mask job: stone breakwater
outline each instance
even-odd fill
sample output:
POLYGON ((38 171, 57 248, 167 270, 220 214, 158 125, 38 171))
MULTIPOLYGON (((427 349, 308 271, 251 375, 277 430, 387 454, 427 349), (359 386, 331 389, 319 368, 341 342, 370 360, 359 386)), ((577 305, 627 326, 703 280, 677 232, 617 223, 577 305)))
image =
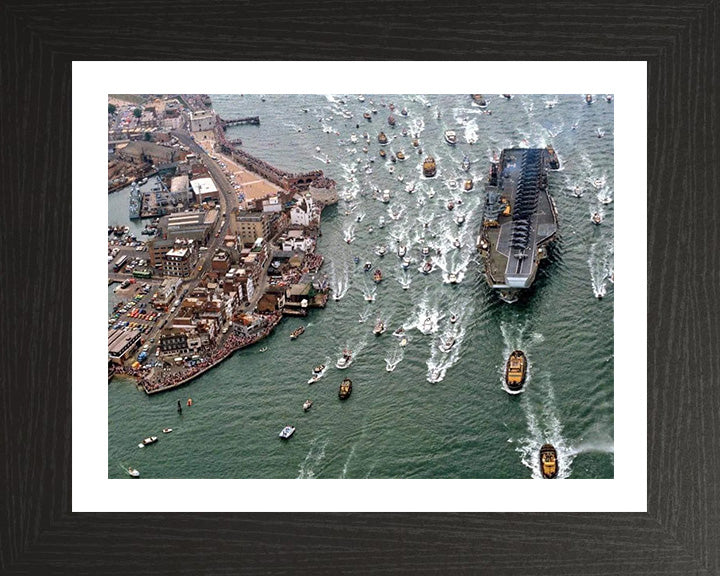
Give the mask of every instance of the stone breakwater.
POLYGON ((283 315, 275 313, 262 317, 260 329, 255 334, 245 335, 231 334, 225 338, 223 342, 210 351, 210 355, 208 359, 195 366, 170 374, 159 374, 156 378, 152 376, 139 380, 145 392, 149 395, 177 388, 191 381, 220 363, 238 350, 252 345, 266 338, 278 324, 283 315))

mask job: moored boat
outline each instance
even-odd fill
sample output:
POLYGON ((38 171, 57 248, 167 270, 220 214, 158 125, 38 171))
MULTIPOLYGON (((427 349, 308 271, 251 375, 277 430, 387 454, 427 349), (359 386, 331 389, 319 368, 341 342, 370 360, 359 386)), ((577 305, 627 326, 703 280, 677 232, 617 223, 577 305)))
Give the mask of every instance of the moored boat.
POLYGON ((407 252, 407 248, 405 245, 399 244, 397 250, 397 254, 399 258, 404 258, 407 252))
POLYGON ((508 390, 512 393, 516 393, 521 391, 525 383, 527 371, 527 360, 523 351, 519 350, 514 350, 510 355, 507 361, 505 371, 505 382, 508 390))
POLYGON ((407 108, 403 107, 401 110, 401 115, 406 116, 408 115, 408 111, 407 108))
POLYGON ((556 477, 558 473, 557 452, 555 448, 550 444, 544 444, 540 450, 540 470, 543 477, 547 479, 552 479, 556 477))
POLYGON ((286 426, 280 431, 279 436, 280 438, 285 440, 290 438, 294 433, 296 429, 292 426, 286 426))
POLYGON ((458 318, 456 314, 453 313, 450 317, 449 320, 452 324, 456 323, 458 318))
POLYGON ((465 218, 464 214, 460 213, 455 217, 455 221, 457 225, 461 225, 464 223, 465 219, 465 218))
POLYGON ((303 334, 305 330, 304 326, 300 326, 300 327, 293 331, 290 335, 290 339, 293 340, 297 339, 299 336, 303 334))
POLYGON ((347 399, 350 395, 352 391, 352 381, 347 378, 342 381, 340 386, 338 395, 341 400, 347 399))
POLYGON ((423 168, 423 175, 426 177, 435 177, 437 168, 435 160, 432 156, 429 156, 424 159, 422 170, 423 168))
POLYGON ((382 149, 380 149, 379 154, 381 158, 386 158, 386 151, 382 149))
POLYGON ((382 192, 381 201, 386 204, 390 202, 390 193, 389 189, 386 189, 382 192))

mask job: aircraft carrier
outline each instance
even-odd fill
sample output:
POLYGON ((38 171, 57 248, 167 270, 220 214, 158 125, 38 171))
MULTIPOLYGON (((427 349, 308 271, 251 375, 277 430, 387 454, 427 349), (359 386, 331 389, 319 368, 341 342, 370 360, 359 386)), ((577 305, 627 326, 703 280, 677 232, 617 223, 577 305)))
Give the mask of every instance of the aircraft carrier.
POLYGON ((493 160, 486 188, 486 201, 482 225, 476 244, 484 262, 487 281, 492 288, 498 290, 500 298, 507 302, 516 302, 521 291, 529 288, 534 281, 539 263, 547 254, 547 245, 555 239, 558 227, 556 206, 548 191, 547 171, 560 169, 558 157, 552 146, 545 148, 512 148, 503 150, 499 159, 493 160))

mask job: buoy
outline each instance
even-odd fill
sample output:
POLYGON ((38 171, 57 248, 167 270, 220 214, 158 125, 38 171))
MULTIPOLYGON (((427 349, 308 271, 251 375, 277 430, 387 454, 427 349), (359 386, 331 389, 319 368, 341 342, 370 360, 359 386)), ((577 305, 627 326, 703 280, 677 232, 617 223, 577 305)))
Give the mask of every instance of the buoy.
POLYGON ((190 397, 187 401, 187 406, 192 406, 193 403, 191 398, 190 397))

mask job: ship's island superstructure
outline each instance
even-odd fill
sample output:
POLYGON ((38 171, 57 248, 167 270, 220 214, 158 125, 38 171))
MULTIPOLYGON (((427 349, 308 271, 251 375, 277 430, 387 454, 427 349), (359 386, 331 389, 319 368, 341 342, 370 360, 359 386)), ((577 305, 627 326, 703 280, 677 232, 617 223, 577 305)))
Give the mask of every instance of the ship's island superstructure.
POLYGON ((553 147, 532 149, 512 148, 503 150, 499 159, 493 161, 486 188, 486 201, 482 225, 477 244, 484 261, 486 278, 491 287, 498 290, 500 298, 507 302, 516 302, 520 291, 529 288, 534 281, 539 263, 547 254, 546 246, 555 239, 558 227, 556 207, 548 191, 547 169, 559 169, 559 161, 553 147))

